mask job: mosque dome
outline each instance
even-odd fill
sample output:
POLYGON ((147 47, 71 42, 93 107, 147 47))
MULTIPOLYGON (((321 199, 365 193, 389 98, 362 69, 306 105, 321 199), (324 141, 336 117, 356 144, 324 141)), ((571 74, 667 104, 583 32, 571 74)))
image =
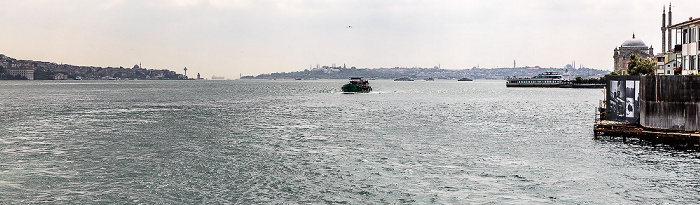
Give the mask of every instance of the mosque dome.
POLYGON ((634 33, 632 39, 628 40, 627 40, 620 46, 623 47, 647 47, 645 43, 641 40, 640 39, 636 39, 634 33))

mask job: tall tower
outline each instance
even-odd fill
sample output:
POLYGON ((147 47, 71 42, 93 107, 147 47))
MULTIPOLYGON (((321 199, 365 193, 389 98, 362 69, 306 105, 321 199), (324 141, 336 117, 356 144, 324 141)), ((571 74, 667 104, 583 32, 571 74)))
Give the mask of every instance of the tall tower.
POLYGON ((184 75, 186 79, 187 77, 186 71, 188 70, 185 66, 184 71, 184 75))
POLYGON ((666 16, 665 7, 663 7, 662 20, 662 25, 661 29, 662 33, 662 52, 667 52, 666 47, 666 16))
POLYGON ((516 60, 514 60, 514 64, 513 68, 516 68, 516 60))
POLYGON ((670 28, 668 28, 669 27, 672 25, 672 18, 671 3, 669 3, 668 21, 667 28, 667 29, 668 33, 668 40, 667 45, 668 43, 668 48, 669 50, 673 49, 673 45, 672 38, 673 35, 670 28))

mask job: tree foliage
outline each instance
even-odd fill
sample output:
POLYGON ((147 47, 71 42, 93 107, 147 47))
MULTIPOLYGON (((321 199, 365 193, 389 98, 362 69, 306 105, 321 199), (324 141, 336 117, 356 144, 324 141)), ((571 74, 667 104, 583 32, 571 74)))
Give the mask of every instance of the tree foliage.
POLYGON ((588 78, 576 77, 574 82, 577 84, 605 84, 606 82, 606 77, 594 78, 588 78))
POLYGON ((630 56, 631 60, 628 64, 627 69, 630 75, 653 75, 656 73, 655 64, 651 60, 644 58, 637 57, 634 53, 630 56))

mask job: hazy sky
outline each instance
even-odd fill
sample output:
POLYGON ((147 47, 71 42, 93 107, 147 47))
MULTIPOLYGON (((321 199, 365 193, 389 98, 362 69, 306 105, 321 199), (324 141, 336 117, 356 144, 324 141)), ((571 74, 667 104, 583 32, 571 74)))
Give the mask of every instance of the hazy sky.
MULTIPOLYGON (((187 67, 191 78, 198 72, 208 79, 213 75, 236 78, 240 75, 256 75, 264 73, 298 71, 317 65, 344 64, 360 68, 387 67, 432 67, 441 64, 442 68, 461 69, 474 67, 511 67, 515 59, 519 66, 561 67, 573 61, 588 67, 613 70, 613 49, 632 36, 633 32, 657 52, 661 51, 661 9, 668 6, 669 1, 649 0, 478 0, 247 0, 0 0, 0 53, 16 58, 80 65, 132 67, 137 62, 148 68, 168 69, 183 73, 182 68, 187 67)), ((691 16, 700 17, 700 0, 673 0, 674 23, 685 21, 691 16)))

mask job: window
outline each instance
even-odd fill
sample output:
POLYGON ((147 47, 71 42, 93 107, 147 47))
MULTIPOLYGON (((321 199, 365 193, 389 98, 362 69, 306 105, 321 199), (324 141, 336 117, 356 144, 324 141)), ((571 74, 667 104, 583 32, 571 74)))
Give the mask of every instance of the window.
POLYGON ((683 29, 682 32, 682 44, 687 44, 688 42, 688 29, 683 29))
POLYGON ((691 44, 692 42, 696 42, 697 40, 697 29, 695 28, 691 28, 690 31, 690 35, 689 33, 690 39, 691 44))

